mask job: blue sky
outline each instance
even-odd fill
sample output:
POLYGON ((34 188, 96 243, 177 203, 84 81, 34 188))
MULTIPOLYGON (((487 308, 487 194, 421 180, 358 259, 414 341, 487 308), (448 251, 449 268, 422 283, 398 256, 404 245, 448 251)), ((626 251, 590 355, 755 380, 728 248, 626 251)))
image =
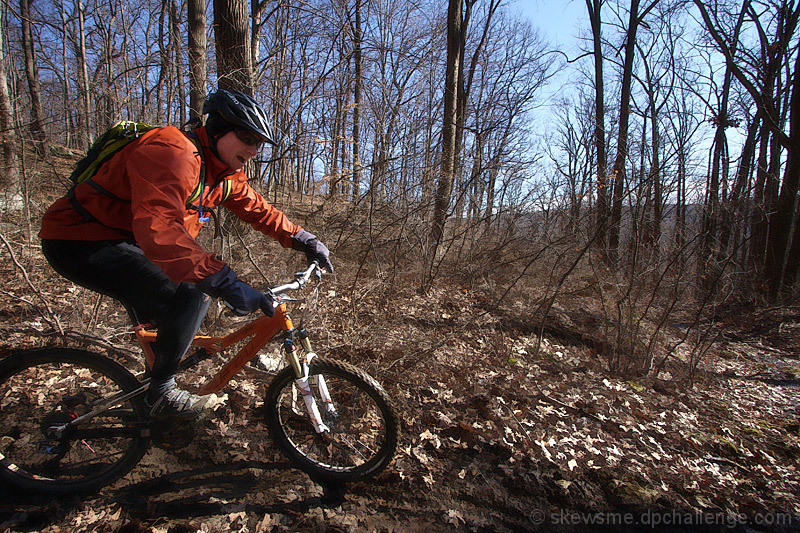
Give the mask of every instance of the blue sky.
POLYGON ((584 0, 512 0, 510 4, 511 12, 516 11, 530 19, 533 24, 554 46, 571 55, 576 51, 576 38, 583 28, 588 28, 588 16, 584 0))
MULTIPOLYGON (((560 50, 570 58, 574 58, 580 55, 580 44, 578 36, 588 34, 589 22, 585 0, 509 0, 509 11, 527 18, 549 44, 549 49, 560 50)), ((571 68, 564 68, 553 77, 540 95, 541 99, 534 114, 540 122, 543 129, 547 129, 552 119, 550 108, 553 96, 563 94, 570 86, 573 72, 571 68)))

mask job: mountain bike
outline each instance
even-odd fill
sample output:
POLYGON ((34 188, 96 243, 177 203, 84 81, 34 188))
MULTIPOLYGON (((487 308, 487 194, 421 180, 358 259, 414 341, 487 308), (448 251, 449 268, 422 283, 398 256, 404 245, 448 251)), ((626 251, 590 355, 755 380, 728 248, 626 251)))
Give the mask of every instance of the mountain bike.
MULTIPOLYGON (((0 360, 0 480, 27 490, 66 493, 94 491, 124 476, 138 464, 151 444, 169 448, 189 444, 193 424, 170 424, 150 419, 143 400, 149 384, 148 370, 138 377, 108 357, 87 350, 65 347, 55 347, 19 352, 0 360)), ((303 288, 315 274, 317 292, 322 274, 316 262, 305 271, 297 274, 291 282, 269 289, 276 305, 274 317, 260 316, 225 336, 196 336, 180 367, 182 372, 238 343, 248 342, 200 388, 199 395, 219 392, 269 341, 280 338, 285 367, 273 375, 265 396, 262 412, 272 439, 294 465, 315 479, 336 484, 369 478, 386 468, 393 458, 399 437, 399 421, 386 390, 365 372, 348 363, 317 356, 302 322, 296 328, 287 312, 288 293, 303 288)), ((152 346, 157 334, 148 324, 132 328, 150 369, 155 361, 152 346)))

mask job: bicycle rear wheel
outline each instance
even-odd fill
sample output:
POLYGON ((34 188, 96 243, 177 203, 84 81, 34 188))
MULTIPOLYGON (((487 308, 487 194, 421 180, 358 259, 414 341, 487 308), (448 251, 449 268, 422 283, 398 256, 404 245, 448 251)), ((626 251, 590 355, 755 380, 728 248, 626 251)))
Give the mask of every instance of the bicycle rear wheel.
POLYGON ((323 421, 330 431, 317 434, 308 414, 305 401, 295 385, 295 374, 290 366, 276 375, 268 390, 265 401, 266 419, 273 440, 299 468, 310 475, 335 481, 353 481, 373 476, 384 469, 392 461, 398 441, 399 429, 398 420, 387 394, 378 383, 364 372, 349 364, 337 361, 315 358, 311 363, 309 372, 312 393, 321 413, 323 421), (326 405, 319 392, 326 388, 333 403, 326 405), (319 387, 320 375, 326 386, 319 387))
POLYGON ((115 402, 113 398, 122 396, 141 388, 139 381, 129 372, 114 361, 88 351, 65 348, 48 348, 17 353, 0 361, 0 480, 27 490, 62 493, 95 491, 124 475, 134 467, 146 452, 149 442, 148 421, 141 394, 115 402), (107 409, 73 425, 69 423, 105 404, 107 409))

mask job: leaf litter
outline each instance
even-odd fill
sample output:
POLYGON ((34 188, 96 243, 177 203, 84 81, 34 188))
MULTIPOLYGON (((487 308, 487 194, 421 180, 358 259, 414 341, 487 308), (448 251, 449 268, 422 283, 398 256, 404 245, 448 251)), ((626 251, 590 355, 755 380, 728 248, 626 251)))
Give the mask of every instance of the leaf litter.
MULTIPOLYGON (((413 298, 396 297, 403 312, 381 313, 382 304, 365 299, 361 305, 377 311, 354 322, 347 319, 350 304, 345 297, 330 297, 324 342, 316 348, 364 368, 385 385, 402 418, 402 438, 394 464, 372 481, 349 484, 343 501, 327 502, 324 488, 297 470, 273 447, 258 411, 265 386, 257 372, 245 372, 223 391, 217 410, 196 428, 195 439, 185 448, 172 451, 153 448, 130 474, 95 495, 57 499, 38 495, 22 497, 3 487, 0 508, 0 531, 110 531, 123 532, 246 531, 547 531, 571 528, 546 521, 563 513, 644 512, 725 513, 752 517, 757 513, 786 513, 800 517, 800 478, 796 467, 800 453, 800 412, 796 374, 799 354, 774 348, 779 337, 771 336, 769 348, 752 340, 721 343, 704 370, 704 378, 693 386, 664 379, 612 375, 589 347, 565 344, 555 338, 540 339, 488 313, 477 325, 471 321, 475 304, 463 292, 438 290, 425 299, 424 307, 413 298)), ((34 315, 22 316, 16 306, 2 315, 3 349, 38 344, 42 325, 34 315)), ((118 326, 105 323, 104 331, 116 331, 118 326)))

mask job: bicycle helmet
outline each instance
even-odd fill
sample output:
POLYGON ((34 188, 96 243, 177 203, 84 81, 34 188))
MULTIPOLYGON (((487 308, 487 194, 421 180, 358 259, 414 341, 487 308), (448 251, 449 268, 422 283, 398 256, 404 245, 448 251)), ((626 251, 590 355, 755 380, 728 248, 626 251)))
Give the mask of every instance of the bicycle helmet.
POLYGON ((202 114, 209 114, 206 125, 211 137, 216 138, 228 131, 238 128, 245 128, 261 136, 270 144, 277 145, 278 143, 270 125, 265 110, 256 103, 254 99, 243 93, 231 90, 220 89, 209 95, 203 105, 202 114))

